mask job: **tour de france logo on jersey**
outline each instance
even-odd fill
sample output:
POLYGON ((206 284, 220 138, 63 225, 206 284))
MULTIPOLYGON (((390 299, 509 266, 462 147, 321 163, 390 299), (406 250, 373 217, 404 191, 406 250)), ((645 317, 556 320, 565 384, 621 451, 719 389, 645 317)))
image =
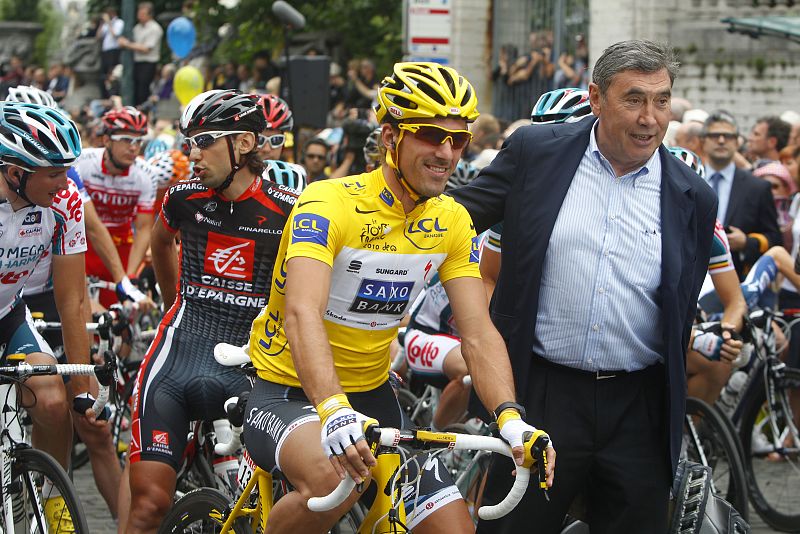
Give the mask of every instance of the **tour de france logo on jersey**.
POLYGON ((330 223, 329 219, 319 215, 310 213, 303 213, 295 216, 293 220, 292 231, 292 243, 312 243, 327 247, 328 239, 328 232, 330 223))
POLYGON ((448 229, 440 220, 437 216, 433 218, 423 218, 412 221, 404 227, 404 236, 416 248, 422 250, 432 250, 441 244, 448 229))
POLYGON ((348 311, 367 314, 374 313, 396 315, 403 315, 408 306, 414 285, 414 281, 394 281, 363 279, 356 295, 348 311))

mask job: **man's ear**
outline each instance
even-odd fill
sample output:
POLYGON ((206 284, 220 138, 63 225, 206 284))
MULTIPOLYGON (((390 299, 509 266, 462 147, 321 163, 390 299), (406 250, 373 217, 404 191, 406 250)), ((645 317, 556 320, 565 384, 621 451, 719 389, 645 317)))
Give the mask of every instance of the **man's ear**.
POLYGON ((240 153, 246 154, 254 150, 256 146, 256 135, 252 132, 247 132, 247 133, 239 135, 237 141, 239 148, 240 153))
POLYGON ((2 172, 6 175, 8 179, 14 187, 18 187, 21 182, 22 177, 25 171, 21 168, 17 166, 13 165, 7 165, 2 172))

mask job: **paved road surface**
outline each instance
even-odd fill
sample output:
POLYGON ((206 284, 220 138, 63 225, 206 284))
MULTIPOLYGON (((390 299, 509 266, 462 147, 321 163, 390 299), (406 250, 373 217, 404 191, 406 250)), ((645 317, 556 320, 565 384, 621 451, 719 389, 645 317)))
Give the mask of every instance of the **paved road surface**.
MULTIPOLYGON (((74 482, 88 517, 89 526, 92 534, 110 534, 116 532, 116 526, 111 518, 104 501, 97 491, 92 477, 91 466, 88 464, 74 472, 74 482)), ((754 511, 750 513, 753 534, 764 534, 776 532, 765 525, 754 511)))

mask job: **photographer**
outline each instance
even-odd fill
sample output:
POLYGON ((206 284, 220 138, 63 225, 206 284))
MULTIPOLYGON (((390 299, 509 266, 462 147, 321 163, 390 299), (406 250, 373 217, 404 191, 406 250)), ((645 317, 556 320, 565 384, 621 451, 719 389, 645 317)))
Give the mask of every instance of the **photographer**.
POLYGON ((363 148, 369 135, 376 126, 371 109, 354 109, 349 110, 348 118, 343 121, 342 128, 344 136, 337 158, 340 162, 337 168, 331 173, 330 178, 337 178, 365 172, 366 164, 363 153, 363 148))

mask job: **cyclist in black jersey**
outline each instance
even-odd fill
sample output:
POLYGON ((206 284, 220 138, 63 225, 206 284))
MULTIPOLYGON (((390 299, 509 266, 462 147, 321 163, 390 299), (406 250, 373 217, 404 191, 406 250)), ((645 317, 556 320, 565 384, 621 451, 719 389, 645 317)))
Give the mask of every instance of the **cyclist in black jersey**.
POLYGON ((190 420, 222 418, 224 401, 250 387, 242 373, 218 365, 213 357, 213 346, 221 341, 242 345, 248 340, 251 322, 267 302, 274 263, 283 228, 296 197, 292 190, 262 179, 263 163, 257 152, 257 136, 264 128, 264 116, 258 112, 256 97, 233 91, 216 90, 203 93, 189 103, 181 119, 181 131, 186 137, 184 149, 194 164, 194 178, 175 184, 167 191, 151 242, 154 267, 167 310, 158 333, 141 366, 135 389, 130 457, 130 514, 127 520, 127 533, 155 532, 171 504, 190 420), (179 231, 181 244, 179 256, 174 243, 179 231))

